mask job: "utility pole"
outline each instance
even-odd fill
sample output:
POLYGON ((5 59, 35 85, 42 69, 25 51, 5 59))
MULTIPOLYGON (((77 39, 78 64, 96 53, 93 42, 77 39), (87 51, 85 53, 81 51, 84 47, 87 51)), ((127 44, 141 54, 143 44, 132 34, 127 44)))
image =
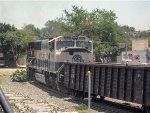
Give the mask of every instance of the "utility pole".
POLYGON ((125 46, 126 44, 125 48, 126 56, 126 61, 128 57, 127 56, 127 49, 128 51, 127 45, 128 47, 127 42, 127 35, 126 37, 127 33, 126 31, 125 34, 125 46))
POLYGON ((88 80, 88 113, 90 113, 91 101, 91 72, 89 71, 87 72, 88 80))

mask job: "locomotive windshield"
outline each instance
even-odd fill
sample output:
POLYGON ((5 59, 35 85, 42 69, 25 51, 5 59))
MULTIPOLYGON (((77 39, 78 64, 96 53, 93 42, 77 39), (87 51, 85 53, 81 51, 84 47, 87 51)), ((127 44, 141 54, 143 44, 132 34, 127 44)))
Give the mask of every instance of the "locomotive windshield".
POLYGON ((77 47, 80 47, 85 48, 91 51, 92 51, 92 43, 90 42, 81 41, 77 41, 76 44, 77 47))
POLYGON ((57 41, 57 50, 64 48, 70 47, 74 47, 74 41, 57 41))

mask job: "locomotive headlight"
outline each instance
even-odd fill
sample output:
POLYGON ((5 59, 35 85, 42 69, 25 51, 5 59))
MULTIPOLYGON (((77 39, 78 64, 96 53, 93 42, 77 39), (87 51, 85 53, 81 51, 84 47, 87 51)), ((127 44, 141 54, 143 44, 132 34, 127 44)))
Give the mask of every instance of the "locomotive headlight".
POLYGON ((82 62, 82 57, 79 55, 74 55, 72 59, 73 62, 82 62))

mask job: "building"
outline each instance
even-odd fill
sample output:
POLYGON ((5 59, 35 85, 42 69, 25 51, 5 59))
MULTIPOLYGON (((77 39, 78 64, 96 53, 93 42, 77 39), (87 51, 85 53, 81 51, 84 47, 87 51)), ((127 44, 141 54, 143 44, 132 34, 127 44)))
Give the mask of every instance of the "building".
POLYGON ((120 63, 126 62, 127 61, 131 63, 132 64, 143 64, 149 62, 150 62, 150 52, 146 51, 150 48, 150 38, 136 38, 138 39, 133 39, 132 42, 132 50, 130 51, 125 52, 124 50, 121 55, 122 56, 118 56, 117 62, 120 63), (149 59, 148 57, 149 55, 149 59))
POLYGON ((147 50, 150 46, 150 39, 148 38, 143 38, 145 39, 139 38, 137 39, 132 39, 132 51, 140 51, 147 50))

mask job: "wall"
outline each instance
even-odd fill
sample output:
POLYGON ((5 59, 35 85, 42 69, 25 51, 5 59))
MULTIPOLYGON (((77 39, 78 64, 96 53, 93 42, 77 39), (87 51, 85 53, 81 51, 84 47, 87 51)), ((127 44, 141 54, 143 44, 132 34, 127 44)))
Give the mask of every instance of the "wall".
POLYGON ((26 55, 23 56, 18 58, 17 63, 20 65, 26 65, 26 55))
POLYGON ((148 41, 149 43, 148 38, 144 39, 133 39, 132 42, 132 51, 137 51, 146 50, 148 48, 149 44, 148 41))

